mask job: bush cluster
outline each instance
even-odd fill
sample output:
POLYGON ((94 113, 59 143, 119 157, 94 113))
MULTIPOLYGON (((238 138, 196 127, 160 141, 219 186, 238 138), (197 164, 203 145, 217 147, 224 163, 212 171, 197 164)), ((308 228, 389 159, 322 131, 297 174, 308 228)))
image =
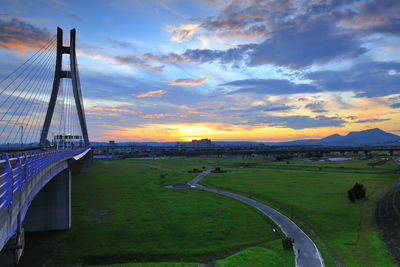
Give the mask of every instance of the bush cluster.
POLYGON ((366 195, 366 190, 365 186, 360 183, 355 183, 355 185, 351 189, 347 191, 348 197, 351 202, 355 202, 356 199, 364 199, 366 195))
POLYGON ((225 173, 226 171, 221 169, 220 167, 217 167, 211 172, 216 173, 225 173))

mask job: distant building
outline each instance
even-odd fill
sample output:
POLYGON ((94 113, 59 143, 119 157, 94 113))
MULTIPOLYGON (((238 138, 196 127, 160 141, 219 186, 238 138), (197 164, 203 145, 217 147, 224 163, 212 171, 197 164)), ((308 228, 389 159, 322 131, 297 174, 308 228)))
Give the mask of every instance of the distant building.
POLYGON ((177 145, 179 147, 197 148, 204 148, 213 147, 213 145, 210 139, 205 139, 197 140, 195 139, 190 142, 178 142, 177 145))

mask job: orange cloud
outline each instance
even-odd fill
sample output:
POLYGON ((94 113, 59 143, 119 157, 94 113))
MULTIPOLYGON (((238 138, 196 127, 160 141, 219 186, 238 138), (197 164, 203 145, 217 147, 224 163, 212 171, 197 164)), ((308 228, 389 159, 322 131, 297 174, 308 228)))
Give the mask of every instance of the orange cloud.
MULTIPOLYGON (((109 111, 107 112, 116 112, 118 115, 118 112, 134 114, 141 113, 141 112, 131 110, 127 109, 111 107, 103 106, 95 106, 91 108, 91 110, 104 112, 109 111)), ((88 114, 99 114, 94 112, 95 113, 85 112, 88 114)), ((104 115, 106 114, 102 114, 100 115, 104 115)), ((111 113, 107 113, 109 114, 111 113)))
POLYGON ((197 86, 205 82, 209 77, 210 76, 204 76, 206 77, 195 79, 178 79, 173 81, 168 85, 174 85, 172 86, 179 85, 188 85, 194 87, 192 86, 197 86))
POLYGON ((21 21, 17 19, 13 19, 9 21, 1 21, 0 28, 0 47, 12 52, 14 52, 21 56, 27 56, 27 49, 35 50, 39 49, 46 44, 51 39, 52 35, 45 30, 41 30, 37 28, 30 24, 21 21))
POLYGON ((119 116, 122 114, 118 113, 109 112, 107 113, 91 112, 85 112, 85 114, 93 115, 104 116, 119 116))
POLYGON ((130 94, 133 96, 135 96, 139 98, 152 97, 159 97, 164 94, 168 92, 167 91, 161 90, 154 90, 156 91, 152 91, 138 95, 130 94))
POLYGON ((139 116, 143 118, 147 118, 156 119, 166 117, 176 117, 176 115, 172 114, 146 114, 148 115, 139 116))

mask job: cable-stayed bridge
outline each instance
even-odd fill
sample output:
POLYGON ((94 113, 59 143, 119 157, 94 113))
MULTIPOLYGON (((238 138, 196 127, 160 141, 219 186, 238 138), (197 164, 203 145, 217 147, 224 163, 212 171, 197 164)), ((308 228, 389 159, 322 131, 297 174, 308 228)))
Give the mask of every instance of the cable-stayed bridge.
POLYGON ((80 84, 78 66, 76 56, 76 32, 73 28, 70 33, 68 46, 64 46, 62 29, 57 28, 57 34, 48 40, 43 40, 43 46, 16 68, 0 78, 0 150, 1 154, 0 165, 0 266, 12 266, 17 263, 24 247, 24 231, 42 231, 66 229, 71 228, 71 166, 86 168, 90 162, 92 153, 89 142, 80 84))

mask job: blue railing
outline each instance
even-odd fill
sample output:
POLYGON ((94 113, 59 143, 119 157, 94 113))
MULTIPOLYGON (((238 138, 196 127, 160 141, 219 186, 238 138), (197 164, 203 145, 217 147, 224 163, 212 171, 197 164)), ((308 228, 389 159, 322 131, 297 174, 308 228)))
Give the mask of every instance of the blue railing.
POLYGON ((86 148, 73 150, 59 150, 43 152, 15 153, 15 157, 10 158, 9 153, 3 153, 0 162, 0 209, 12 205, 13 194, 16 192, 21 192, 23 189, 23 183, 27 183, 41 170, 48 165, 60 159, 73 156, 82 153, 90 147, 86 148))

